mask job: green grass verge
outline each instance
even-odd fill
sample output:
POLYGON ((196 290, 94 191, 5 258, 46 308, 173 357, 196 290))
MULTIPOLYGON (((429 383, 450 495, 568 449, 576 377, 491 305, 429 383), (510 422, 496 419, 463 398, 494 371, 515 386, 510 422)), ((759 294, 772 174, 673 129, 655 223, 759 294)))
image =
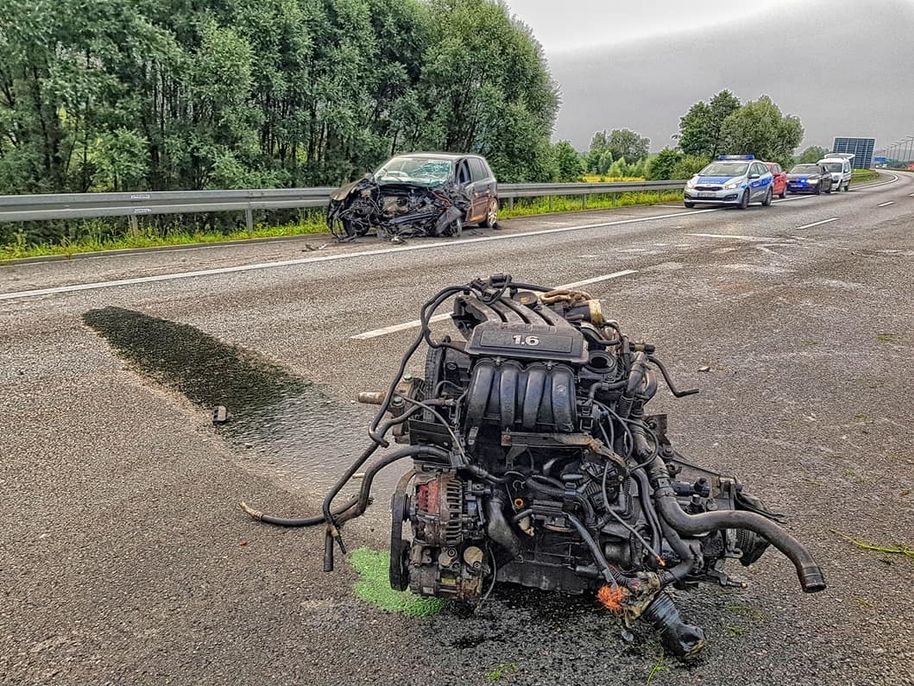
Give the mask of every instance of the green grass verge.
POLYGON ((257 226, 252 230, 241 229, 226 232, 188 231, 180 229, 167 229, 163 231, 150 227, 135 233, 119 236, 108 236, 101 232, 93 232, 75 239, 64 239, 57 243, 27 243, 22 236, 14 243, 0 246, 0 261, 4 260, 46 256, 70 256, 79 253, 113 250, 187 245, 246 240, 258 238, 270 238, 324 233, 328 230, 324 219, 321 215, 307 218, 299 223, 277 226, 257 226))
MULTIPOLYGON (((99 222, 89 225, 81 236, 54 242, 28 242, 24 234, 19 234, 13 243, 0 246, 0 261, 45 256, 71 256, 81 253, 117 250, 243 241, 250 239, 284 237, 326 233, 327 229, 323 212, 314 212, 303 216, 299 222, 279 226, 259 225, 250 231, 243 229, 227 231, 184 230, 180 227, 155 228, 147 227, 135 232, 122 235, 111 235, 112 225, 99 222)), ((501 218, 523 217, 544 214, 639 205, 649 205, 668 202, 682 202, 682 191, 677 190, 660 192, 637 192, 591 195, 587 197, 586 207, 582 209, 580 196, 553 196, 551 204, 548 198, 518 199, 510 210, 505 202, 499 213, 501 218)))
POLYGON ((867 182, 877 180, 880 176, 878 172, 870 169, 855 169, 852 173, 852 181, 857 182, 867 182))
POLYGON ((649 205, 670 202, 681 202, 683 196, 681 190, 656 192, 632 192, 616 194, 597 194, 587 196, 586 206, 582 208, 581 196, 559 196, 551 198, 551 204, 549 198, 524 198, 516 200, 513 207, 509 209, 505 202, 499 211, 499 216, 505 219, 509 218, 554 213, 619 207, 637 205, 649 205))
POLYGON ((349 557, 350 563, 361 578, 356 583, 354 589, 356 596, 387 612, 396 612, 415 617, 424 617, 437 614, 445 606, 442 599, 420 597, 408 591, 397 591, 392 589, 389 582, 389 552, 372 550, 367 548, 358 548, 349 557))

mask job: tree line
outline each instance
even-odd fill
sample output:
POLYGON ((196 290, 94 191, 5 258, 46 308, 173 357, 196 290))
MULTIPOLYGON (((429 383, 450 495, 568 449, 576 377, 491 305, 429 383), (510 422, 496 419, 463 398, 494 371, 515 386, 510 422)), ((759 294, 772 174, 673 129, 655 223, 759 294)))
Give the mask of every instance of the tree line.
MULTIPOLYGON (((579 155, 577 177, 587 174, 612 177, 638 176, 655 180, 689 178, 719 154, 753 154, 756 158, 776 162, 787 168, 795 161, 794 151, 802 140, 804 132, 801 121, 793 115, 785 115, 767 95, 743 104, 731 91, 723 90, 707 102, 698 101, 681 117, 675 145, 666 147, 657 154, 649 155, 650 140, 629 129, 601 130, 593 135, 588 152, 579 155)), ((810 147, 800 155, 799 162, 811 157, 820 158, 820 148, 810 147)))
POLYGON ((113 191, 332 185, 361 174, 397 151, 423 149, 472 151, 485 155, 502 181, 558 180, 571 147, 549 143, 559 98, 539 45, 527 27, 513 19, 504 5, 488 0, 79 0, 0 0, 0 193, 113 191))

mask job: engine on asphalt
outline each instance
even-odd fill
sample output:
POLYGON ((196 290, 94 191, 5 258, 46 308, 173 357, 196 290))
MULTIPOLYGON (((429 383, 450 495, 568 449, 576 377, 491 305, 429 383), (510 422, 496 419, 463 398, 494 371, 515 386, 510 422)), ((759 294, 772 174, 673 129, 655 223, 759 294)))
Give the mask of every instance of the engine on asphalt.
POLYGON ((698 392, 677 389, 652 344, 632 340, 588 293, 515 282, 509 275, 444 288, 422 307, 419 334, 404 355, 387 392, 361 393, 359 400, 381 405, 369 430, 373 442, 333 487, 324 502, 325 570, 332 570, 335 544, 345 552, 340 527, 368 507, 374 476, 397 460, 411 459, 411 467, 398 483, 391 501, 390 584, 396 589, 473 603, 485 598, 495 584, 504 583, 569 594, 591 593, 627 623, 643 617, 657 627, 666 650, 686 662, 699 654, 706 640, 701 629, 683 621, 667 589, 692 587, 701 582, 742 586, 727 575, 727 561, 750 566, 772 545, 792 561, 804 592, 824 590, 824 575, 808 551, 775 522, 779 519, 734 478, 693 464, 675 449, 667 436, 667 418, 646 409, 662 381, 677 398, 698 392), (335 497, 379 447, 388 447, 387 432, 403 447, 382 455, 364 472, 358 496, 334 507, 335 497), (429 324, 435 310, 453 297, 452 321, 461 337, 433 339, 429 324), (427 349, 422 375, 405 373, 411 359, 424 343, 427 349))

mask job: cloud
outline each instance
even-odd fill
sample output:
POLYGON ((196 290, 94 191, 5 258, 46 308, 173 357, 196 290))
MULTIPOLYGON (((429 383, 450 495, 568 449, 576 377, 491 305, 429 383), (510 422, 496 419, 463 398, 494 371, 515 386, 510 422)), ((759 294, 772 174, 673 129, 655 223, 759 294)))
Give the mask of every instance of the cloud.
POLYGON ((860 3, 849 0, 830 2, 792 3, 793 11, 782 10, 747 23, 735 23, 712 30, 696 30, 612 46, 551 55, 550 64, 562 91, 562 105, 554 137, 570 139, 578 148, 586 148, 595 129, 630 127, 651 138, 654 151, 670 143, 670 136, 678 130, 678 120, 691 104, 727 87, 745 101, 767 93, 784 111, 801 117, 806 129, 805 144, 830 145, 834 135, 876 136, 883 144, 914 132, 910 111, 914 82, 914 35, 914 3, 901 0, 860 3))

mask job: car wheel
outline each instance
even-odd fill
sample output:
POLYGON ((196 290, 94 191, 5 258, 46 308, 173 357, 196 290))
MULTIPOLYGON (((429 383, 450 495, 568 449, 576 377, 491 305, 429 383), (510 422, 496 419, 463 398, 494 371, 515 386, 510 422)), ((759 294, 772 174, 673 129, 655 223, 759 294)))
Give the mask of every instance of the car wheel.
POLYGON ((480 221, 480 226, 484 228, 496 228, 498 223, 498 202, 497 198, 491 198, 487 208, 485 217, 481 223, 480 221))
POLYGON ((458 218, 451 224, 449 228, 448 233, 451 237, 458 238, 462 235, 463 225, 463 219, 458 218))
POLYGON ((738 209, 744 210, 748 208, 749 204, 749 200, 750 198, 748 189, 746 189, 743 194, 738 205, 738 209))
POLYGON ((787 194, 787 190, 780 192, 779 197, 781 199, 785 199, 787 194))
POLYGON ((770 207, 772 203, 773 195, 772 188, 771 190, 770 186, 766 193, 766 195, 761 205, 765 207, 770 207))
POLYGON ((687 208, 691 209, 695 207, 695 203, 694 202, 684 201, 684 206, 687 208))
POLYGON ((821 193, 821 184, 818 186, 817 186, 814 192, 815 195, 820 195, 821 193))
POLYGON ((850 182, 848 181, 845 185, 844 189, 846 193, 850 191, 850 182))
MULTIPOLYGON (((825 191, 826 194, 831 194, 833 190, 833 186, 829 186, 825 191)), ((840 190, 840 187, 839 188, 840 190)))

